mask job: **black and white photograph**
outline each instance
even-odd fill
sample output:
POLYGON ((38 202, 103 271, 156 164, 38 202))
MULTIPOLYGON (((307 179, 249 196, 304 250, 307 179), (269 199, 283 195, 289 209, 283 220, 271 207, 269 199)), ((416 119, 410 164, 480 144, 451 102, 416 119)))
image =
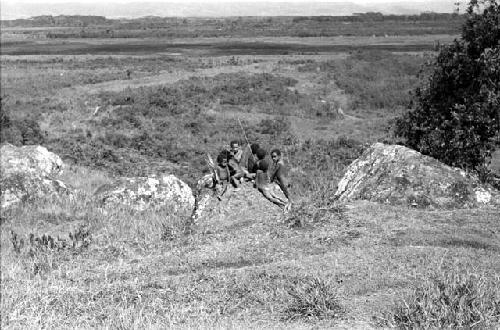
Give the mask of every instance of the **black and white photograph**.
POLYGON ((6 329, 500 329, 500 0, 0 0, 0 328, 6 329))

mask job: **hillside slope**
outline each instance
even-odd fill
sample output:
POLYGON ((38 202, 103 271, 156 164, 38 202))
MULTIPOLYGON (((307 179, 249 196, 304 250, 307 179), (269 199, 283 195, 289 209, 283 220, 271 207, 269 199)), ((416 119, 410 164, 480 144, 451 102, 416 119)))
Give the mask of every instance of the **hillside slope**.
POLYGON ((90 198, 83 192, 78 200, 35 204, 4 216, 1 239, 2 255, 2 328, 43 326, 48 327, 165 327, 198 328, 202 325, 216 328, 237 327, 253 328, 272 327, 309 328, 313 321, 315 326, 331 328, 365 328, 379 325, 393 304, 417 284, 436 273, 465 273, 473 269, 478 274, 500 274, 500 220, 497 209, 437 211, 425 211, 361 202, 325 209, 316 209, 300 204, 287 216, 247 187, 230 193, 222 202, 219 214, 190 225, 187 213, 167 214, 160 211, 136 213, 123 209, 104 213, 95 207, 90 198), (315 288, 316 295, 337 303, 340 311, 332 315, 319 312, 317 317, 294 312, 308 295, 307 287, 315 288), (40 237, 45 233, 61 235, 72 229, 76 248, 52 249, 39 242, 29 243, 28 234, 40 237))

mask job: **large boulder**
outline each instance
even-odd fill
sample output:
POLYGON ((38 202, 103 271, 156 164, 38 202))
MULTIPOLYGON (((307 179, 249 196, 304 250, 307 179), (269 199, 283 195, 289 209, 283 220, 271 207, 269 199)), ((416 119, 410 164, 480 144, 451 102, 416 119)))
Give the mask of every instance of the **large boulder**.
POLYGON ((104 206, 111 206, 122 205, 141 211, 149 208, 168 207, 175 211, 182 209, 187 209, 191 210, 194 206, 195 200, 191 188, 185 183, 173 175, 166 175, 160 178, 154 177, 125 177, 119 178, 110 184, 106 184, 98 188, 94 195, 104 206))
POLYGON ((13 173, 21 173, 26 174, 31 173, 40 176, 55 176, 61 174, 63 167, 63 162, 59 156, 49 151, 44 147, 36 145, 17 147, 10 144, 5 144, 0 147, 0 155, 1 153, 0 163, 2 172, 2 176, 7 176, 13 173))
POLYGON ((21 203, 47 197, 58 197, 71 194, 71 189, 54 177, 62 172, 63 164, 59 156, 40 146, 28 146, 18 147, 8 144, 4 144, 0 149, 1 154, 0 165, 1 170, 0 185, 0 202, 2 210, 12 207, 21 203))
POLYGON ((481 184, 477 177, 468 174, 462 170, 448 166, 431 157, 425 156, 411 149, 397 145, 387 145, 376 143, 366 150, 361 157, 352 163, 339 183, 335 196, 339 202, 360 199, 396 205, 406 205, 411 207, 428 208, 470 208, 487 205, 500 206, 500 192, 491 187, 481 184))

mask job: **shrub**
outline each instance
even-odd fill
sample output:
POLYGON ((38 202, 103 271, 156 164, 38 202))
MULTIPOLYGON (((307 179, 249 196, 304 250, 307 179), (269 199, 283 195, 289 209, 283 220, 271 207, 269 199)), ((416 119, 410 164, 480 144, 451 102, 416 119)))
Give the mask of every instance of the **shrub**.
POLYGON ((12 118, 5 108, 3 104, 0 110, 0 143, 10 143, 17 146, 22 145, 40 144, 44 143, 45 139, 44 135, 41 130, 38 123, 34 119, 28 118, 18 119, 12 118))
POLYGON ((348 58, 340 60, 333 60, 322 63, 308 63, 298 68, 302 71, 314 71, 320 68, 321 72, 327 72, 329 79, 334 80, 338 86, 351 96, 350 106, 354 109, 389 109, 406 108, 411 100, 410 92, 418 81, 417 77, 426 57, 411 55, 396 55, 387 51, 370 50, 353 52, 348 58))
POLYGON ((275 136, 279 136, 287 132, 289 132, 291 124, 289 120, 285 117, 278 117, 273 119, 264 119, 259 123, 258 127, 261 134, 271 135, 275 136))
POLYGON ((405 145, 436 158, 450 165, 468 169, 476 170, 488 162, 495 147, 494 137, 500 133, 500 39, 500 4, 495 0, 473 1, 469 3, 467 19, 463 27, 462 37, 451 45, 442 48, 433 66, 433 72, 423 86, 416 89, 415 103, 412 110, 400 118, 396 124, 396 135, 404 138, 405 145))
POLYGON ((425 282, 419 286, 405 299, 397 304, 394 309, 393 314, 389 316, 389 322, 394 326, 406 329, 423 328, 470 328, 474 329, 492 328, 500 323, 500 290, 498 286, 498 281, 492 281, 481 275, 467 274, 444 274, 425 282))
POLYGON ((314 277, 302 278, 295 280, 285 289, 290 296, 290 301, 283 311, 283 319, 289 321, 300 319, 312 319, 337 318, 343 314, 344 310, 339 301, 339 295, 336 287, 332 284, 320 278, 314 277))

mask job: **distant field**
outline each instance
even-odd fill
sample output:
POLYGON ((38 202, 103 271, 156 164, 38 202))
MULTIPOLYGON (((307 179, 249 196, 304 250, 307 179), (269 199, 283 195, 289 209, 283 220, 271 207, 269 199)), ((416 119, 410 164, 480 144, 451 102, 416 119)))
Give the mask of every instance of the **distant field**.
POLYGON ((206 56, 229 55, 282 55, 302 53, 324 53, 347 52, 357 50, 380 50, 398 52, 431 51, 435 49, 438 44, 445 44, 451 42, 455 36, 451 35, 427 35, 414 37, 363 37, 359 38, 347 37, 323 38, 220 38, 174 39, 70 39, 63 41, 58 40, 45 40, 41 41, 4 39, 1 45, 0 55, 40 55, 55 54, 60 55, 97 54, 136 54, 167 53, 183 55, 202 55, 206 56))

